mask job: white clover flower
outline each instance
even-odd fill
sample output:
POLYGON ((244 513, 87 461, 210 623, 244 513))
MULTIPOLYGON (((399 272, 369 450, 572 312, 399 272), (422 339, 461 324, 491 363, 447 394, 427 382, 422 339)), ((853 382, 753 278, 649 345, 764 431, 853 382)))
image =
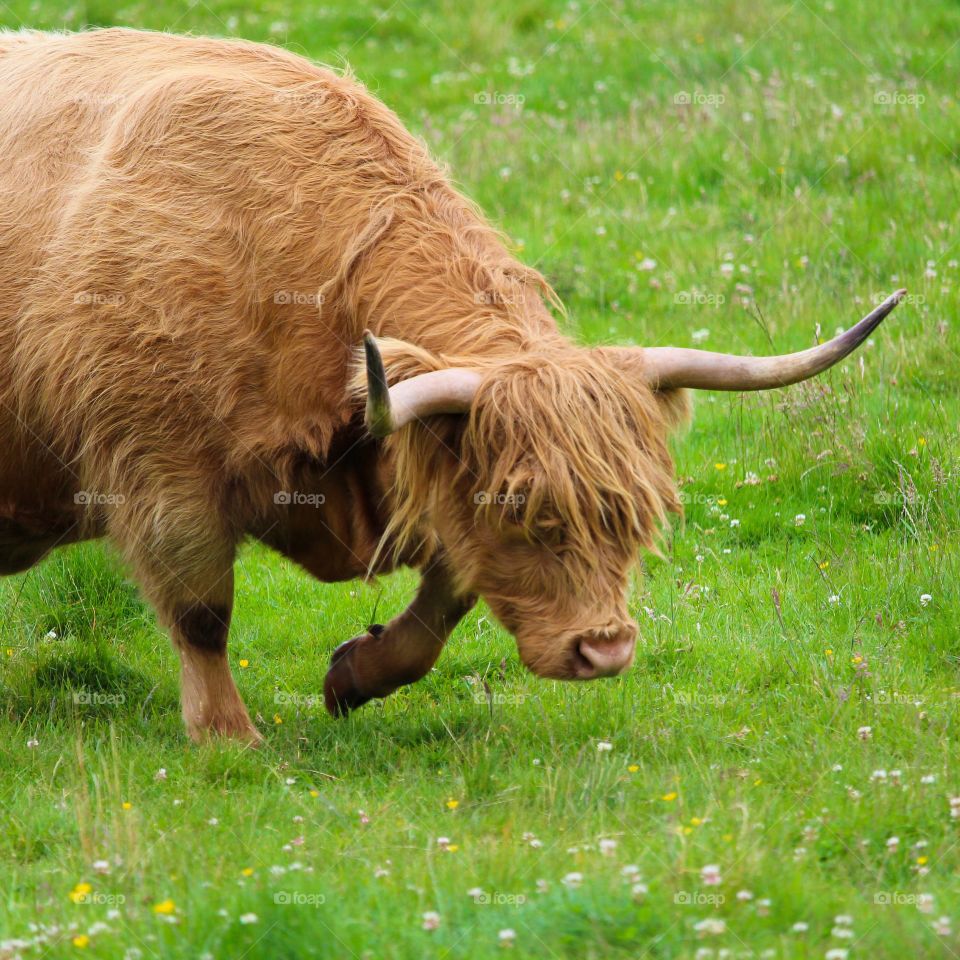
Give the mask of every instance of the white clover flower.
POLYGON ((717 936, 723 934, 726 930, 726 924, 722 919, 712 918, 708 918, 700 921, 694 925, 694 929, 700 936, 717 936))
POLYGON ((711 864, 704 866, 701 870, 701 879, 703 883, 709 886, 718 885, 722 882, 722 879, 719 866, 711 864))

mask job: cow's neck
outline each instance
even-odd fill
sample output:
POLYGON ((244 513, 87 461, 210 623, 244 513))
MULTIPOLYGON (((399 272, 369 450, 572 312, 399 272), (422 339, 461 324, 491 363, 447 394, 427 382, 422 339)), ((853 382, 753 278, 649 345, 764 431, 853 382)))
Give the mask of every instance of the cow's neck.
POLYGON ((386 500, 390 484, 390 471, 381 442, 370 437, 359 422, 355 420, 338 430, 325 460, 306 459, 291 471, 290 489, 279 491, 278 502, 268 509, 262 527, 254 532, 257 538, 296 562, 320 580, 329 582, 348 580, 365 575, 376 557, 378 572, 384 572, 394 564, 389 550, 378 556, 378 548, 389 517, 389 506, 386 500))

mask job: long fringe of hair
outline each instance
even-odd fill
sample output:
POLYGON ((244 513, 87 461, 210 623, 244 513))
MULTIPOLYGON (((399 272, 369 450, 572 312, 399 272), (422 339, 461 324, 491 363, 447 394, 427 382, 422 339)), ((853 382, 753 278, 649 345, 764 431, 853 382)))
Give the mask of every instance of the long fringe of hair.
MULTIPOLYGON (((486 374, 469 417, 435 417, 409 426, 388 439, 395 465, 391 522, 385 538, 399 551, 431 549, 429 514, 437 502, 440 484, 456 484, 474 500, 477 522, 496 528, 509 524, 533 542, 550 542, 573 568, 591 569, 603 543, 658 551, 662 531, 669 513, 682 514, 666 438, 689 415, 686 392, 654 393, 609 351, 580 349, 560 340, 540 349, 486 363, 486 374)), ((437 368, 472 365, 469 357, 440 356, 394 339, 380 343, 391 382, 437 368)), ((358 367, 352 383, 355 393, 363 392, 363 370, 358 367)))

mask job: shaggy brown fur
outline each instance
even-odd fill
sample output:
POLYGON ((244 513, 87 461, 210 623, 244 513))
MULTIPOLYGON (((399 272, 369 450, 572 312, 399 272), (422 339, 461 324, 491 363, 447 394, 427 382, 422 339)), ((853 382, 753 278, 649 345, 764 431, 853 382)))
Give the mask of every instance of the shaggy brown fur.
POLYGON ((241 42, 105 29, 77 35, 0 34, 0 427, 0 573, 22 569, 59 543, 106 535, 115 543, 171 633, 183 663, 184 714, 193 736, 216 730, 256 739, 221 650, 232 603, 232 566, 237 543, 250 534, 283 551, 323 580, 343 579, 409 562, 431 571, 411 611, 340 653, 327 687, 334 710, 384 693, 428 670, 450 630, 478 592, 517 636, 523 660, 545 676, 572 676, 571 646, 579 634, 626 635, 625 579, 640 547, 651 547, 665 514, 678 509, 665 437, 686 409, 676 394, 653 394, 613 351, 577 349, 558 334, 548 307, 557 301, 542 277, 516 260, 473 205, 461 196, 393 113, 355 81, 276 48, 241 42), (470 417, 434 417, 378 444, 364 435, 349 378, 364 327, 381 338, 390 381, 453 364, 480 369, 485 380, 470 417), (405 648, 402 668, 382 654, 387 642, 405 648))

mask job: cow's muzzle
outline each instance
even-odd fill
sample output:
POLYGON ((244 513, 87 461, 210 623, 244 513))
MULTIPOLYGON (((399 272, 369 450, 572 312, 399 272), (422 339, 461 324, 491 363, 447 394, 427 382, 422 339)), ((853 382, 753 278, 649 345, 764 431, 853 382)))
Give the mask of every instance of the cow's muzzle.
POLYGON ((591 679, 618 675, 627 670, 633 662, 635 651, 637 632, 637 626, 631 623, 612 630, 589 631, 574 638, 572 646, 573 675, 577 679, 591 679))

